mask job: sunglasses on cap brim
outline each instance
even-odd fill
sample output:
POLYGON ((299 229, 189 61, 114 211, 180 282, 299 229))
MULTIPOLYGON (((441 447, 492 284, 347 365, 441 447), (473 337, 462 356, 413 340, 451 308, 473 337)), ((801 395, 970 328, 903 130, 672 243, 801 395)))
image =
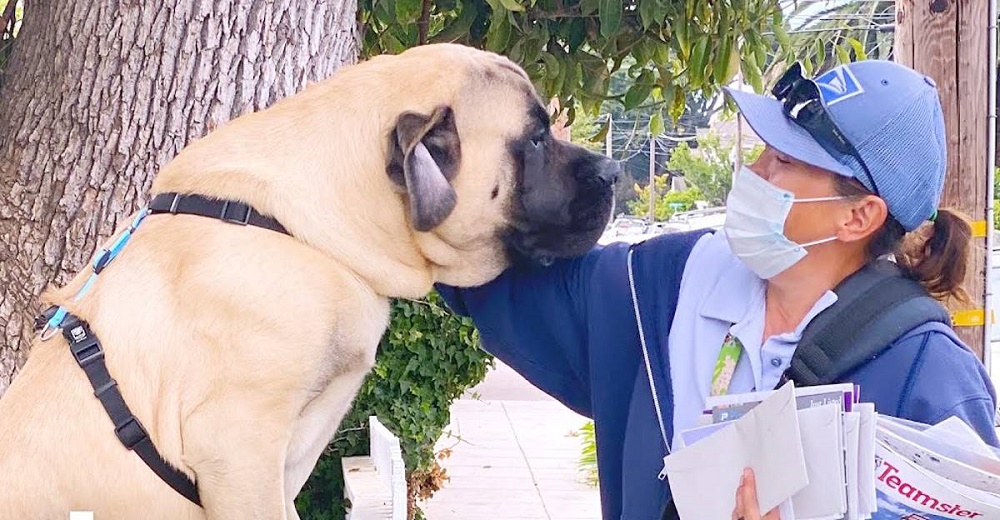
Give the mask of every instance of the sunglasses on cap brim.
POLYGON ((822 98, 819 87, 812 79, 803 77, 801 63, 796 62, 784 73, 771 90, 772 95, 783 103, 783 111, 786 116, 810 134, 816 142, 834 157, 848 155, 854 158, 862 167, 875 195, 879 196, 879 191, 869 169, 857 150, 838 127, 827 110, 822 98))

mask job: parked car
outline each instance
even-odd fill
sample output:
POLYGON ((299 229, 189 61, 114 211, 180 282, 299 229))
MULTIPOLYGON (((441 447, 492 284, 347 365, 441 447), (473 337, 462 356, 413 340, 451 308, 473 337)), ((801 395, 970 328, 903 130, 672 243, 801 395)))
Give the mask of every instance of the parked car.
POLYGON ((623 242, 636 243, 661 234, 711 228, 718 230, 722 228, 725 220, 725 208, 709 208, 675 213, 667 222, 656 222, 650 223, 645 219, 637 217, 621 215, 608 225, 604 233, 598 243, 603 245, 614 242, 623 242))

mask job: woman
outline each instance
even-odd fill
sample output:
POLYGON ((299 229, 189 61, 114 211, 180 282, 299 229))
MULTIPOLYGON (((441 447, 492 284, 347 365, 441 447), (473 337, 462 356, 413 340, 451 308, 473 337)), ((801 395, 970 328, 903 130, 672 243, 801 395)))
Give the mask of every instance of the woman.
MULTIPOLYGON (((669 486, 663 482, 662 463, 677 433, 695 426, 708 395, 774 389, 787 369, 801 334, 812 318, 837 301, 832 288, 865 265, 891 252, 906 275, 920 281, 930 294, 942 298, 964 296, 961 286, 970 244, 970 225, 956 213, 937 209, 945 174, 944 124, 936 89, 931 79, 889 61, 866 61, 839 67, 814 80, 803 78, 799 66, 792 67, 771 91, 777 99, 735 91, 728 91, 752 129, 768 145, 758 161, 738 173, 728 200, 724 233, 673 233, 636 245, 614 244, 548 267, 515 267, 484 287, 463 290, 438 288, 454 310, 473 317, 486 348, 544 391, 595 422, 603 518, 643 520, 659 518, 670 501, 669 486)), ((972 425, 991 445, 999 444, 993 426, 996 396, 983 366, 946 325, 928 318, 928 322, 898 336, 884 352, 840 379, 861 385, 863 400, 873 402, 880 412, 931 424, 954 414, 972 425)))

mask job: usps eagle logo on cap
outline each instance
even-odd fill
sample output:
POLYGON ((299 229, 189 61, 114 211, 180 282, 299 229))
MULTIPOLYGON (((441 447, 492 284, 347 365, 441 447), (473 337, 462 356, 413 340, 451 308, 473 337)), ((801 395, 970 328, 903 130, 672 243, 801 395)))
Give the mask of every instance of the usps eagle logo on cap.
POLYGON ((842 66, 831 70, 823 74, 814 80, 818 87, 824 103, 829 106, 864 93, 864 89, 851 70, 846 66, 842 66))

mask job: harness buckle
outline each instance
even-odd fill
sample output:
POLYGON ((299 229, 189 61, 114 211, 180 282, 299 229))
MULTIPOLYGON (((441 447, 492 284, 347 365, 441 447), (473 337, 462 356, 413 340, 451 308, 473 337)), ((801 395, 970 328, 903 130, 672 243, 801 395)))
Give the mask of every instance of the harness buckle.
POLYGON ((116 435, 125 447, 129 450, 133 450, 133 448, 141 442, 149 438, 148 434, 142 425, 133 414, 123 423, 116 426, 115 431, 116 435))
POLYGON ((106 249, 101 249, 94 259, 93 264, 93 269, 94 273, 99 274, 110 262, 112 258, 111 250, 104 248, 106 249))
POLYGON ((69 330, 63 332, 71 338, 70 345, 70 350, 74 358, 81 367, 85 367, 89 364, 104 358, 104 352, 97 338, 82 324, 78 322, 72 325, 69 330))
POLYGON ((36 333, 44 331, 48 322, 58 310, 58 306, 53 305, 49 307, 35 318, 34 325, 34 330, 36 333))
POLYGON ((252 210, 250 206, 244 203, 226 200, 223 205, 220 217, 219 218, 225 222, 243 225, 244 226, 248 225, 252 210), (235 210, 242 212, 242 216, 233 218, 235 217, 230 216, 230 208, 235 208, 235 210))

